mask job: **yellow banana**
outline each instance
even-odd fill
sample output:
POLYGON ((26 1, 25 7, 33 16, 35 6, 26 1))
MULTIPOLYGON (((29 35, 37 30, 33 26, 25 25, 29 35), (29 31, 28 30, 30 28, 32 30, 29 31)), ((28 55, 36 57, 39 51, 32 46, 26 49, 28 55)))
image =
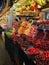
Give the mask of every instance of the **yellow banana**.
POLYGON ((42 0, 36 0, 36 1, 39 5, 44 6, 46 3, 46 1, 42 0))
POLYGON ((46 3, 46 1, 45 0, 41 0, 43 7, 46 3))
POLYGON ((41 0, 36 0, 36 1, 39 5, 43 5, 42 4, 41 0))

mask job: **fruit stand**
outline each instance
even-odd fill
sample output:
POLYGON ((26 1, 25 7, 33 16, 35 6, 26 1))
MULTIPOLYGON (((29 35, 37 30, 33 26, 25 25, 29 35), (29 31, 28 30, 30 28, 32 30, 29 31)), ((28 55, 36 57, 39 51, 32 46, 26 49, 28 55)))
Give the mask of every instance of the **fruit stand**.
POLYGON ((47 2, 42 0, 38 1, 40 0, 35 1, 37 0, 33 1, 35 0, 32 1, 28 0, 27 2, 26 0, 23 2, 21 2, 22 0, 21 1, 19 0, 19 2, 13 5, 13 9, 14 8, 12 12, 14 14, 15 18, 15 20, 12 25, 11 29, 6 31, 5 34, 5 45, 6 49, 8 52, 12 61, 13 61, 14 65, 17 65, 15 64, 20 65, 24 65, 22 64, 29 65, 49 65, 49 15, 47 14, 49 14, 48 10, 49 12, 49 8, 44 11, 42 11, 42 9, 46 4, 48 1, 47 2), (46 17, 45 15, 46 13, 46 17))
POLYGON ((16 28, 16 30, 12 31, 9 32, 9 33, 6 33, 6 35, 5 35, 5 41, 6 43, 5 44, 6 44, 6 48, 7 50, 10 51, 9 53, 11 54, 12 53, 13 55, 12 57, 13 57, 13 60, 15 60, 16 63, 17 63, 17 59, 18 59, 18 64, 20 61, 21 65, 23 64, 24 61, 26 65, 26 62, 28 62, 29 61, 30 64, 31 64, 33 63, 37 65, 45 65, 46 64, 49 65, 49 30, 46 29, 44 34, 44 30, 36 25, 34 25, 26 21, 26 22, 23 22, 19 24, 19 27, 17 28, 17 26, 16 27, 14 26, 16 28), (18 58, 16 57, 15 59, 14 56, 15 56, 15 54, 18 55, 18 58), (8 37, 9 35, 12 35, 10 37, 8 37), (26 57, 26 58, 23 57, 23 55, 26 57), (19 60, 20 58, 22 61, 19 60), (8 49, 8 47, 11 47, 8 49), (12 34, 10 34, 11 32, 12 34), (7 42, 7 40, 9 41, 7 42), (27 60, 25 60, 27 58, 27 60), (46 35, 45 35, 46 32, 46 35), (14 41, 12 42, 12 41, 14 41), (12 47, 14 47, 12 48, 12 47), (19 49, 19 48, 21 48, 19 49), (17 53, 19 53, 17 54, 17 53), (21 55, 22 54, 22 56, 21 55), (8 36, 7 35, 8 35, 8 36), (13 45, 13 46, 12 46, 13 45), (11 50, 11 51, 10 50, 11 50), (20 52, 21 51, 21 52, 20 52), (19 52, 20 52, 20 53, 19 52), (16 58, 17 58, 17 59, 16 58), (38 61, 37 61, 38 60, 38 61), (44 63, 45 62, 45 63, 44 63))

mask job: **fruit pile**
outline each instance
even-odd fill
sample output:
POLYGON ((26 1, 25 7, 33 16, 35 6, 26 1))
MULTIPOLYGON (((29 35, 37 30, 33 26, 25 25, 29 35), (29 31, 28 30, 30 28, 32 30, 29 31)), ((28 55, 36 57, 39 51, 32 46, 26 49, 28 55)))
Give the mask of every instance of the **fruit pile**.
POLYGON ((29 22, 22 22, 20 28, 18 30, 18 34, 24 34, 28 35, 29 31, 30 31, 31 25, 29 22))
POLYGON ((27 50, 29 55, 36 55, 40 54, 40 50, 37 48, 28 48, 27 50))
POLYGON ((42 52, 42 54, 36 56, 37 60, 37 65, 49 65, 49 52, 45 51, 47 52, 42 52))
MULTIPOLYGON (((42 5, 39 4, 39 6, 36 1, 32 0, 23 0, 25 1, 21 0, 23 1, 21 4, 21 1, 13 5, 13 9, 15 6, 15 11, 14 9, 13 13, 18 14, 22 14, 26 15, 29 14, 30 15, 31 14, 32 15, 36 13, 37 16, 40 12, 38 9, 42 7, 42 6, 46 4, 45 0, 42 4, 41 2, 42 5)), ((40 2, 39 1, 39 3, 40 3, 40 2)))
POLYGON ((41 49, 41 50, 45 50, 45 51, 49 50, 49 41, 43 41, 38 39, 35 44, 35 47, 41 49))
POLYGON ((37 63, 37 65, 40 65, 41 62, 41 65, 44 64, 48 65, 49 64, 48 60, 49 62, 49 30, 45 30, 45 31, 41 29, 37 28, 39 27, 35 25, 33 25, 30 23, 26 21, 23 21, 20 25, 18 29, 18 30, 15 31, 12 35, 12 37, 15 43, 18 42, 20 45, 22 49, 23 50, 27 48, 25 47, 32 46, 34 48, 28 48, 27 50, 28 54, 32 55, 32 54, 36 55, 36 59, 38 60, 37 63), (45 64, 44 62, 45 60, 45 64), (45 51, 45 52, 44 53, 44 51, 45 51))
MULTIPOLYGON (((41 49, 44 50, 49 50, 49 30, 46 30, 44 34, 44 31, 42 29, 38 29, 38 27, 33 25, 30 25, 32 24, 26 21, 23 21, 20 25, 18 29, 18 30, 15 31, 12 36, 15 37, 13 36, 17 34, 22 36, 20 37, 23 38, 25 37, 26 41, 31 42, 32 42, 33 45, 35 45, 33 46, 41 49), (34 42, 34 44, 33 43, 34 42)), ((15 40, 17 39, 15 38, 14 38, 15 40)), ((16 25, 15 26, 16 28, 16 25)))
POLYGON ((31 25, 32 24, 26 21, 25 23, 25 21, 23 22, 22 23, 19 29, 18 30, 18 34, 24 34, 28 36, 35 36, 33 34, 37 33, 36 32, 37 26, 31 25))
POLYGON ((36 61, 36 65, 49 65, 49 51, 45 51, 43 52, 41 51, 37 48, 28 48, 27 50, 29 55, 33 56, 36 61))

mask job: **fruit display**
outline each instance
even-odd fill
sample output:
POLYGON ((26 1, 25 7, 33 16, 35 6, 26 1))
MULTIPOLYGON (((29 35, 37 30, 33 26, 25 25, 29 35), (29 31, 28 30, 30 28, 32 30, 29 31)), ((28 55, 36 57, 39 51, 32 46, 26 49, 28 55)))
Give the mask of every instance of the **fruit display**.
POLYGON ((5 33, 9 36, 9 37, 13 35, 15 32, 15 30, 10 30, 5 33))
POLYGON ((23 22, 18 30, 18 34, 24 34, 24 32, 26 29, 26 27, 27 23, 23 22))
POLYGON ((36 32, 37 26, 32 25, 31 30, 30 28, 29 36, 34 37, 35 37, 37 30, 36 32))
POLYGON ((36 12, 39 12, 41 8, 41 10, 44 8, 45 5, 47 5, 48 0, 24 0, 24 1, 23 0, 19 0, 18 2, 13 5, 14 10, 13 11, 14 14, 16 14, 16 15, 29 15, 30 13, 32 16, 35 13, 37 15, 36 12), (38 11, 37 11, 38 10, 38 11), (32 14, 31 14, 32 13, 32 14))
POLYGON ((38 61, 37 59, 37 65, 43 65, 41 64, 45 65, 45 64, 48 65, 49 65, 49 59, 48 61, 49 57, 49 52, 43 52, 42 54, 37 56, 38 61), (40 60, 41 60, 41 61, 40 62, 40 60), (41 63, 41 62, 42 62, 43 63, 41 63))
POLYGON ((37 26, 31 25, 31 23, 27 22, 22 22, 22 23, 19 29, 18 30, 18 34, 24 34, 29 36, 33 36, 34 33, 36 33, 37 26))
POLYGON ((30 25, 32 24, 26 21, 23 21, 20 25, 18 29, 15 33, 16 33, 16 32, 20 35, 24 35, 28 36, 27 42, 29 39, 31 40, 29 41, 34 41, 36 43, 34 44, 36 48, 37 47, 38 47, 44 50, 47 50, 49 49, 49 45, 48 47, 49 41, 49 33, 48 35, 49 31, 49 30, 46 30, 44 34, 44 30, 38 28, 38 26, 32 25, 30 25), (31 38, 29 38, 30 36, 31 38), (36 42, 35 40, 36 38, 36 42), (17 31, 18 31, 19 32, 17 32, 17 31), (48 49, 46 49, 46 48, 47 48, 48 49))
POLYGON ((42 19, 43 18, 39 17, 40 12, 41 14, 41 9, 40 11, 41 7, 44 7, 47 3, 48 0, 47 1, 45 0, 26 0, 22 1, 24 0, 19 0, 18 2, 13 5, 14 10, 13 11, 14 14, 17 15, 16 17, 17 18, 17 16, 18 16, 18 19, 19 17, 18 14, 19 16, 20 14, 20 19, 22 20, 17 21, 17 20, 13 22, 12 26, 12 30, 7 31, 6 34, 12 38, 14 42, 14 44, 18 43, 19 44, 21 49, 27 54, 35 59, 36 63, 36 65, 49 65, 49 21, 45 20, 47 21, 42 21, 42 19), (22 16, 22 19, 21 16, 22 15, 25 15, 25 18, 22 16), (30 15, 36 15, 31 17, 30 16, 30 15), (26 15, 29 16, 30 17, 26 17, 26 15))
POLYGON ((39 49, 37 48, 31 48, 27 49, 27 50, 29 54, 30 55, 35 54, 35 55, 40 53, 39 49))
POLYGON ((28 22, 28 21, 23 21, 23 22, 21 22, 20 26, 19 26, 18 30, 15 29, 16 31, 12 34, 12 38, 14 41, 15 43, 18 42, 18 44, 20 44, 21 48, 24 51, 25 48, 25 51, 31 56, 33 55, 35 59, 35 61, 36 61, 37 65, 42 65, 43 64, 44 65, 44 64, 47 64, 47 65, 49 64, 48 61, 49 61, 49 30, 46 30, 45 31, 37 26, 38 26, 34 25, 28 22), (17 32, 18 31, 18 32, 17 32), (45 63, 44 63, 45 62, 45 63))
MULTIPOLYGON (((20 14, 18 15, 22 14, 20 15, 24 14, 22 15, 27 15, 32 13, 32 16, 34 12, 35 14, 35 12, 38 8, 38 6, 34 0, 23 0, 25 1, 21 0, 23 1, 18 1, 17 3, 13 5, 13 8, 15 8, 15 10, 13 10, 13 14, 14 12, 16 15, 20 14)), ((40 6, 40 5, 39 4, 39 6, 40 6)))

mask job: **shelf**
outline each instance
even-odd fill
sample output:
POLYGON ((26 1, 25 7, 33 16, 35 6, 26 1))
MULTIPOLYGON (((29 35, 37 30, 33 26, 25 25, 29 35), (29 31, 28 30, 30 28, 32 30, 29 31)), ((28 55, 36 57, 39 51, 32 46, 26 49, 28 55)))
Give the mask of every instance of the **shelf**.
POLYGON ((15 15, 18 17, 33 17, 33 15, 15 15))
POLYGON ((16 15, 16 17, 32 17, 37 20, 41 17, 38 16, 28 15, 16 15))

